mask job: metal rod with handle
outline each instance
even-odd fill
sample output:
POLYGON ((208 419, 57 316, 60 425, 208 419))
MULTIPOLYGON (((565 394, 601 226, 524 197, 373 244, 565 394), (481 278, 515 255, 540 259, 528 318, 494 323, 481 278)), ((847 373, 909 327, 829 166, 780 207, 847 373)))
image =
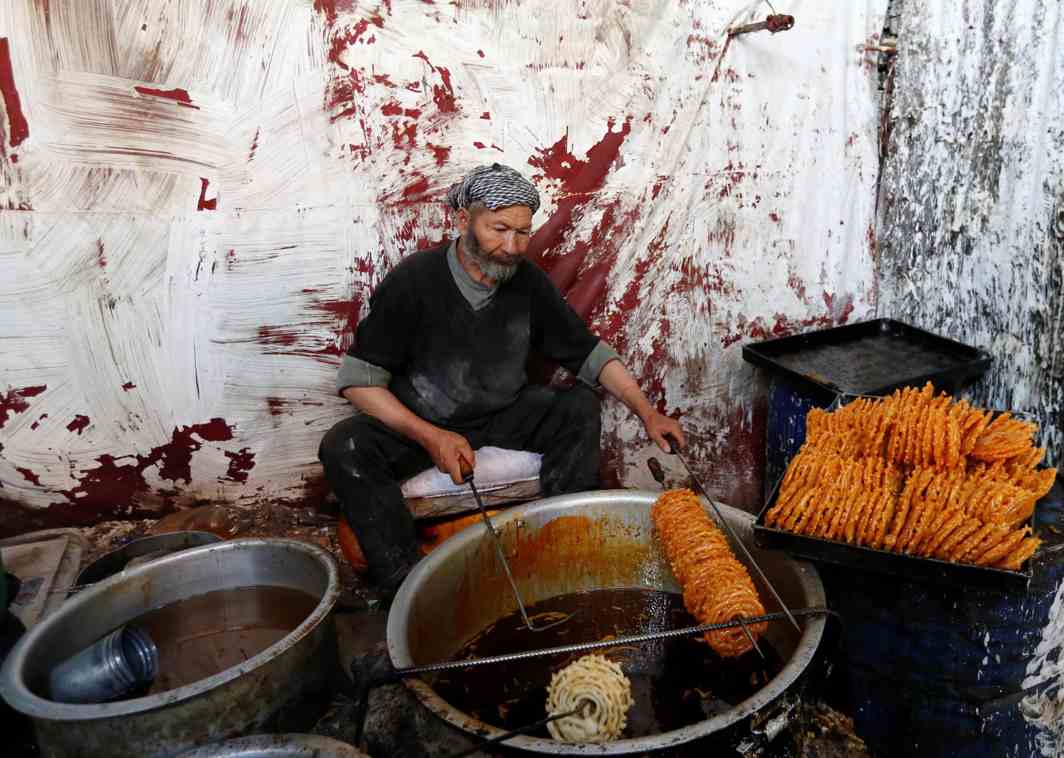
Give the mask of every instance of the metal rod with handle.
MULTIPOLYGON (((478 666, 503 664, 534 658, 576 653, 585 653, 612 647, 639 644, 661 640, 702 634, 741 626, 738 620, 729 621, 625 636, 591 642, 576 643, 534 650, 469 659, 426 664, 396 669, 391 673, 395 680, 415 675, 457 670, 478 666)), ((773 612, 744 619, 744 623, 755 624, 786 619, 788 614, 781 612, 773 612)), ((838 615, 825 607, 794 609, 793 614, 797 616, 838 615)))
POLYGON ((766 30, 773 34, 793 28, 795 21, 793 16, 785 14, 774 14, 766 16, 765 21, 750 23, 728 29, 728 36, 732 37, 759 31, 766 30))
POLYGON ((703 495, 712 508, 718 520, 724 528, 733 544, 739 547, 751 565, 772 594, 779 607, 783 610, 795 629, 801 632, 801 627, 796 620, 769 579, 762 570, 746 546, 733 529, 693 472, 686 459, 679 451, 679 443, 675 438, 667 434, 671 449, 671 453, 677 457, 698 489, 703 495))
POLYGON ((544 718, 492 738, 485 740, 470 748, 449 756, 449 758, 465 758, 480 752, 487 746, 504 742, 510 739, 536 730, 554 721, 582 713, 585 707, 583 702, 580 707, 564 712, 549 715, 544 718))
POLYGON ((513 594, 526 627, 532 632, 541 632, 559 625, 569 620, 571 613, 558 620, 541 626, 536 626, 529 617, 504 552, 500 535, 494 526, 484 506, 480 495, 475 485, 473 470, 464 459, 460 458, 461 471, 464 483, 468 484, 472 492, 483 521, 492 538, 496 553, 511 587, 513 594))

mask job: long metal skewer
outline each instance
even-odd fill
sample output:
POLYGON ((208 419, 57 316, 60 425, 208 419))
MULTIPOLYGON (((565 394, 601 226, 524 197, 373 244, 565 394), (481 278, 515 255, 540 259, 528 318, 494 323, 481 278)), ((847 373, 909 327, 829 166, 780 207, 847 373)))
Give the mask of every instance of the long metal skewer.
POLYGON ((760 657, 764 660, 765 656, 758 645, 742 618, 736 618, 740 625, 744 633, 747 637, 754 650, 758 653, 760 657))
POLYGON ((507 732, 501 735, 483 741, 473 747, 448 757, 450 758, 464 758, 482 751, 485 747, 506 741, 514 737, 531 732, 551 722, 582 713, 587 701, 583 701, 580 707, 568 711, 550 715, 544 718, 507 732))
MULTIPOLYGON (((576 643, 548 648, 465 660, 449 661, 395 669, 393 675, 398 678, 422 674, 456 670, 476 666, 508 663, 533 658, 572 653, 581 653, 618 646, 630 645, 665 639, 695 635, 740 626, 742 622, 730 621, 626 636, 592 642, 576 643)), ((745 623, 752 624, 781 620, 791 613, 773 612, 744 619, 745 623)), ((835 612, 825 607, 796 609, 793 613, 798 616, 835 615, 835 612)))
POLYGON ((542 626, 535 626, 529 617, 504 552, 500 536, 494 526, 484 506, 480 495, 475 485, 472 469, 467 472, 463 469, 464 483, 469 484, 483 521, 492 537, 498 559, 501 563, 512 590, 520 612, 526 626, 530 631, 539 632, 552 628, 568 621, 572 614, 568 614, 560 619, 542 626))
POLYGON ((669 436, 671 451, 680 461, 697 487, 711 506, 718 520, 724 527, 733 543, 740 548, 772 594, 778 604, 783 610, 790 621, 798 631, 802 631, 800 626, 769 579, 762 570, 748 549, 723 516, 713 499, 709 495, 693 472, 684 456, 680 454, 677 440, 669 436))

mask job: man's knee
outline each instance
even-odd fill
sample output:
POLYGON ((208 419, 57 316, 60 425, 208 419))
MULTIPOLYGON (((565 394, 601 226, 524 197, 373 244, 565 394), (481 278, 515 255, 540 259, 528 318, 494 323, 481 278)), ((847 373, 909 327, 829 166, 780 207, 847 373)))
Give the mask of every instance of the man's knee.
POLYGON ((557 433, 556 442, 547 445, 540 474, 542 494, 546 496, 597 489, 599 481, 598 477, 601 425, 599 396, 587 386, 578 385, 559 393, 556 400, 554 422, 557 433))
POLYGON ((363 470, 374 465, 380 457, 377 453, 378 430, 366 416, 356 415, 338 422, 326 432, 321 441, 318 453, 319 459, 328 471, 342 468, 350 470, 363 470))
POLYGON ((343 420, 333 425, 324 435, 319 445, 318 454, 319 460, 327 467, 338 465, 345 457, 350 455, 353 448, 353 436, 355 429, 353 423, 354 417, 343 420))

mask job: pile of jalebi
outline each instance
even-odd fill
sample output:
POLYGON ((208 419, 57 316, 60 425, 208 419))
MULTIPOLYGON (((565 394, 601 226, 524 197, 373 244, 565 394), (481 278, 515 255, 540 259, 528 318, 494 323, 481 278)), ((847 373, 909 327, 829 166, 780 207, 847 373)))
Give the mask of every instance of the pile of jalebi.
POLYGON ((1041 541, 1026 526, 1037 502, 1053 485, 1057 469, 1038 469, 1046 450, 1032 447, 1037 425, 1013 418, 1011 414, 977 410, 963 400, 956 402, 943 393, 936 397, 930 382, 920 391, 908 387, 882 399, 858 399, 832 412, 813 408, 806 417, 806 441, 785 472, 776 502, 766 515, 766 525, 792 532, 876 548, 951 561, 1016 570, 1036 551, 1041 541))
MULTIPOLYGON (((651 510, 651 516, 673 572, 683 588, 683 597, 686 609, 701 624, 718 623, 765 614, 755 587, 744 565, 735 558, 723 533, 709 518, 696 495, 687 489, 667 491, 658 498, 651 510)), ((722 630, 707 632, 704 639, 722 657, 736 657, 751 649, 750 641, 742 627, 737 626, 722 630)), ((765 631, 766 623, 745 625, 754 638, 765 631)))

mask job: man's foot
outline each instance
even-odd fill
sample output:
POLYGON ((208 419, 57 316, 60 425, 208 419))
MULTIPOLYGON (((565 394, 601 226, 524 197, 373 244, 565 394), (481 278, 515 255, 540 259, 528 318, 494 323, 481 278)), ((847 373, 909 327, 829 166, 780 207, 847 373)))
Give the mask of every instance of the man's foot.
POLYGON ((375 687, 393 683, 398 681, 386 644, 382 642, 374 646, 370 651, 353 659, 351 666, 351 679, 359 686, 375 687))
POLYGON ((405 565, 391 574, 388 578, 374 584, 377 596, 376 600, 371 600, 370 605, 375 610, 387 610, 390 606, 401 585, 413 568, 413 565, 405 565))

